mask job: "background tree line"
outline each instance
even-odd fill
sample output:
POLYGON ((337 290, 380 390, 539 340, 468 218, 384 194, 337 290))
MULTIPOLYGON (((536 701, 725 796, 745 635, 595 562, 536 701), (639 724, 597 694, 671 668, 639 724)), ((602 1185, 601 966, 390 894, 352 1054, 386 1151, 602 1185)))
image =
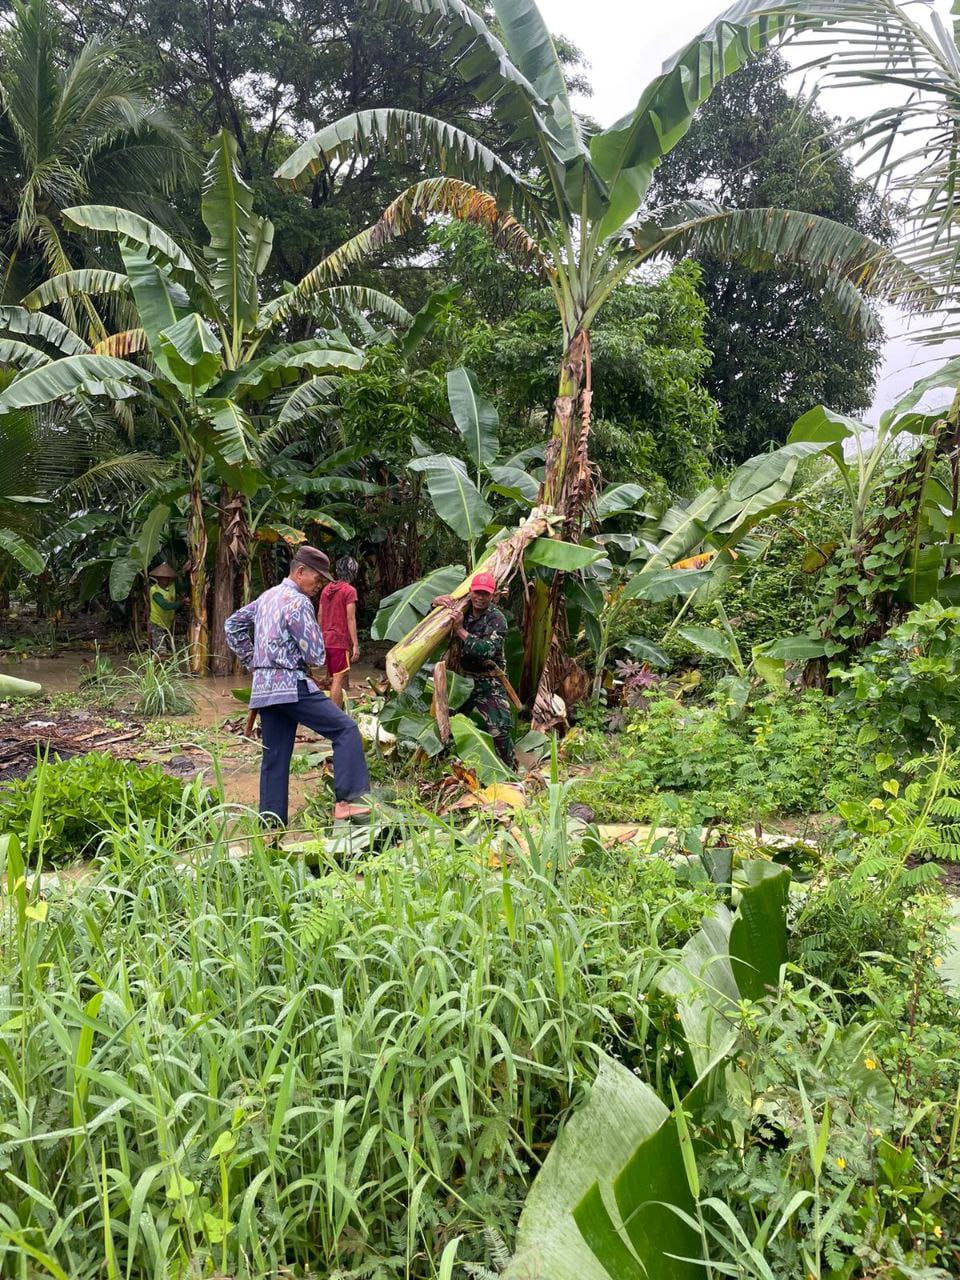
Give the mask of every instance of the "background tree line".
MULTIPOLYGON (((266 292, 281 291, 369 222, 410 178, 409 167, 378 155, 317 172, 304 191, 284 190, 271 176, 302 135, 352 111, 388 104, 428 113, 469 129, 523 171, 535 161, 529 143, 517 142, 451 69, 445 52, 404 23, 392 22, 349 0, 290 4, 147 3, 54 5, 52 0, 35 0, 27 6, 0 4, 5 30, 0 42, 0 210, 4 304, 13 305, 51 273, 92 263, 90 241, 62 223, 58 211, 73 203, 105 203, 140 211, 181 238, 203 242, 199 197, 204 154, 220 128, 236 141, 236 163, 252 192, 253 210, 274 223, 273 251, 261 282, 266 292)), ((702 258, 622 284, 595 326, 594 463, 606 481, 638 480, 655 494, 688 496, 702 486, 712 465, 732 464, 782 439, 796 415, 819 399, 851 412, 868 405, 882 335, 851 332, 844 315, 803 283, 775 270, 759 273, 702 258)), ((302 421, 298 456, 303 466, 346 447, 368 450, 365 478, 381 487, 353 512, 351 528, 372 568, 370 596, 387 594, 445 551, 445 526, 426 520, 421 490, 405 471, 415 436, 438 448, 450 426, 442 388, 447 368, 466 362, 499 408, 504 441, 519 450, 542 441, 553 401, 560 328, 543 284, 496 248, 479 228, 433 223, 354 270, 350 280, 386 291, 411 312, 441 293, 431 325, 411 357, 389 342, 374 348, 362 370, 345 374, 335 410, 302 421)), ((813 111, 797 117, 797 101, 783 88, 783 62, 769 53, 721 85, 658 173, 650 205, 705 195, 748 208, 777 203, 827 216, 886 241, 892 229, 880 204, 831 148, 828 119, 813 111)), ((120 482, 146 475, 174 446, 161 420, 122 411, 118 420, 90 425, 73 470, 115 466, 120 482)), ((589 93, 580 53, 562 40, 557 43, 570 89, 589 93)), ((287 337, 308 338, 316 318, 290 315, 287 337)), ((63 304, 79 325, 97 326, 79 302, 63 304)), ((63 490, 62 477, 39 481, 44 493, 63 490)), ((97 248, 97 264, 109 259, 110 248, 97 248)), ((209 488, 210 509, 225 496, 209 488)), ((175 481, 163 496, 179 501, 175 481)))

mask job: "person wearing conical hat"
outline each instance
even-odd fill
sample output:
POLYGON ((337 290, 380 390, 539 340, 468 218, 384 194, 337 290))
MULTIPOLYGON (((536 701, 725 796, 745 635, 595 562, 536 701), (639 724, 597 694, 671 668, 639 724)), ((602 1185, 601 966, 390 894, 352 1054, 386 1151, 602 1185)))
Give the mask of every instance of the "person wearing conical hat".
POLYGON ((164 562, 152 569, 149 574, 153 581, 150 588, 149 637, 151 651, 155 656, 162 657, 173 653, 173 623, 175 613, 179 606, 176 596, 176 572, 168 563, 164 562))

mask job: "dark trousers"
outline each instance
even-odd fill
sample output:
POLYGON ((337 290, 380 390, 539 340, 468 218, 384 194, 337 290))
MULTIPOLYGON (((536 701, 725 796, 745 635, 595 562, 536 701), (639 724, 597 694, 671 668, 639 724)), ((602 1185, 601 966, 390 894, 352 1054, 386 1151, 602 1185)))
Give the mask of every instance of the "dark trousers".
POLYGON ((369 778, 359 731, 353 719, 340 709, 324 694, 309 692, 305 680, 298 683, 298 701, 259 708, 263 747, 260 782, 260 811, 262 815, 272 815, 285 825, 288 819, 289 773, 298 725, 304 725, 329 740, 333 747, 334 790, 337 801, 354 800, 369 789, 369 778))

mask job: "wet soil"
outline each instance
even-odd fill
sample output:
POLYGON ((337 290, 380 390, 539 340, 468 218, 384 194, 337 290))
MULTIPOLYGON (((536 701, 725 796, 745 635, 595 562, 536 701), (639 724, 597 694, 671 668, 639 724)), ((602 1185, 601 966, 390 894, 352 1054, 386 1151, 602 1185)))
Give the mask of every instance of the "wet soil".
MULTIPOLYGON (((68 652, 57 656, 0 661, 0 672, 40 683, 44 692, 36 701, 0 704, 0 784, 26 776, 36 763, 37 751, 47 749, 63 758, 88 751, 105 750, 122 758, 156 762, 173 775, 188 782, 199 775, 211 786, 219 773, 227 802, 256 808, 259 795, 260 745, 256 728, 252 739, 243 736, 249 709, 233 696, 233 690, 249 684, 245 676, 191 678, 189 682, 196 704, 191 714, 148 722, 121 710, 49 706, 46 699, 78 692, 82 677, 92 669, 91 653, 68 652)), ((324 761, 330 750, 325 740, 304 729, 298 736, 296 752, 309 758, 310 768, 294 762, 290 792, 291 812, 295 812, 323 786, 324 761)), ((353 697, 370 688, 368 682, 382 679, 382 672, 368 662, 359 662, 350 675, 353 697)), ((123 666, 123 655, 112 655, 115 667, 123 666)))

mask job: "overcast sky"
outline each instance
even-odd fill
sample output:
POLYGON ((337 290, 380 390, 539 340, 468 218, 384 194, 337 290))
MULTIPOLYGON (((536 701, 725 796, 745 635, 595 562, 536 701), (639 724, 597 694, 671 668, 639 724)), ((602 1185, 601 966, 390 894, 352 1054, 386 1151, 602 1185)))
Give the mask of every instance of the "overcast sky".
MULTIPOLYGON (((659 73, 662 63, 728 6, 731 0, 588 0, 537 0, 551 31, 566 36, 576 44, 589 62, 588 76, 594 90, 592 98, 579 104, 604 127, 631 111, 646 84, 659 73)), ((890 337, 878 378, 875 406, 867 416, 872 420, 921 375, 937 367, 954 349, 916 347, 904 338, 905 324, 899 313, 885 308, 884 319, 890 337)), ((862 109, 862 99, 847 107, 841 98, 826 96, 823 106, 841 116, 862 109)), ((951 0, 936 0, 936 6, 945 16, 949 14, 951 0)))

